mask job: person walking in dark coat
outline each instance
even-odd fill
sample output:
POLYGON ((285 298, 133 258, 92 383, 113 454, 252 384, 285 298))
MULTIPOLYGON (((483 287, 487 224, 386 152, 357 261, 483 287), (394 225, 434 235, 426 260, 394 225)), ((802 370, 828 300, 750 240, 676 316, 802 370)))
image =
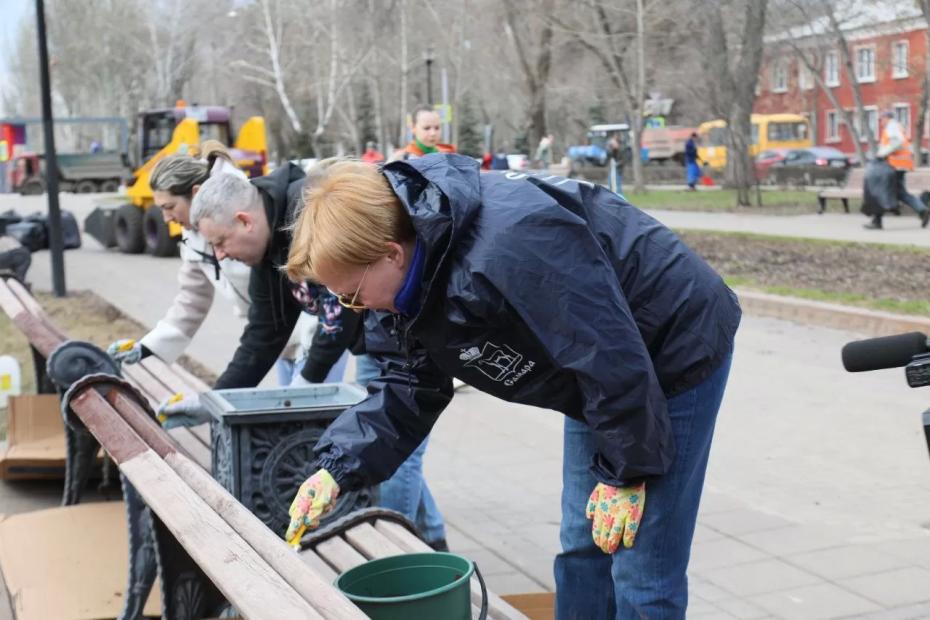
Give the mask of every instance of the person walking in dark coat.
MULTIPOLYGON (((669 229, 605 188, 542 173, 481 172, 472 158, 439 154, 378 168, 354 161, 336 162, 306 195, 306 206, 296 226, 286 269, 293 280, 309 278, 328 286, 349 307, 366 309, 366 345, 380 366, 380 376, 369 384, 369 397, 334 420, 315 447, 314 474, 303 483, 291 506, 290 541, 326 513, 339 493, 385 479, 417 447, 453 396, 452 376, 503 400, 553 409, 565 415, 561 536, 562 550, 555 562, 558 618, 683 618, 687 607, 687 566, 715 421, 724 391, 741 312, 736 297, 719 276, 669 229)), ((499 499, 502 507, 523 502, 525 491, 516 488, 499 499)))
POLYGON ((684 152, 686 171, 686 181, 690 191, 696 191, 696 185, 699 181, 701 176, 701 169, 699 163, 700 159, 698 155, 698 150, 696 142, 698 138, 698 134, 694 131, 685 143, 685 154, 684 152))

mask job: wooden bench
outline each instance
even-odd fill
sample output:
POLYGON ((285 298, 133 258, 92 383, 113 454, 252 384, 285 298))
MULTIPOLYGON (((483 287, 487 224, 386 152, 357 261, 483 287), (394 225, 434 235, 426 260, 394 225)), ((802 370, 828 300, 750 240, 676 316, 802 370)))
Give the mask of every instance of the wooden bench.
MULTIPOLYGON (((89 433, 108 452, 122 474, 128 507, 136 494, 151 510, 162 583, 164 618, 195 618, 216 614, 227 599, 238 612, 249 618, 363 618, 361 612, 330 585, 337 574, 370 559, 400 553, 432 551, 415 533, 415 528, 399 515, 392 518, 379 509, 371 519, 325 528, 304 538, 301 554, 294 554, 282 539, 208 475, 210 435, 205 426, 165 432, 156 421, 150 405, 177 391, 203 391, 208 387, 181 367, 167 365, 156 358, 149 358, 137 365, 123 367, 126 382, 111 374, 80 378, 62 395, 68 428, 77 436, 89 433)), ((32 296, 19 283, 0 281, 0 306, 27 337, 36 357, 37 384, 49 388, 54 377, 60 390, 64 388, 57 368, 72 344, 80 357, 67 372, 93 370, 112 363, 109 358, 93 360, 93 347, 71 341, 56 327, 32 296)), ((132 532, 133 520, 130 516, 130 541, 135 535, 137 548, 130 564, 130 585, 122 618, 137 617, 155 575, 147 573, 141 553, 154 553, 145 533, 132 532)), ((492 593, 488 593, 489 617, 505 619, 526 617, 492 593)), ((474 613, 482 597, 473 582, 472 595, 474 613)))
MULTIPOLYGON (((844 186, 822 190, 818 194, 818 214, 823 214, 826 209, 826 201, 830 199, 840 199, 846 213, 850 213, 849 200, 854 199, 862 200, 865 174, 865 167, 856 167, 850 169, 844 186)), ((930 168, 918 168, 906 174, 906 184, 909 192, 916 195, 926 191, 930 191, 930 168)))

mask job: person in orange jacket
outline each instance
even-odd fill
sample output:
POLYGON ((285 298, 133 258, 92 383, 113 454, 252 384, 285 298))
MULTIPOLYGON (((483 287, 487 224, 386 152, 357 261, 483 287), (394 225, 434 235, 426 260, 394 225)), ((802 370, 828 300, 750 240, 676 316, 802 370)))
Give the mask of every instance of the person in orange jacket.
MULTIPOLYGON (((905 180, 906 173, 913 170, 914 164, 910 143, 900 122, 896 119, 893 111, 885 111, 882 116, 882 126, 879 142, 879 148, 876 154, 877 159, 883 159, 896 170, 897 182, 897 198, 899 202, 903 202, 915 210, 921 219, 921 226, 925 228, 930 220, 930 210, 916 197, 907 191, 905 180)), ((872 221, 864 225, 868 229, 882 229, 882 213, 874 214, 872 221)))
POLYGON ((439 113, 430 106, 426 105, 420 105, 415 108, 412 117, 412 128, 414 136, 413 140, 403 148, 396 151, 391 160, 407 159, 419 157, 432 153, 455 153, 457 148, 453 145, 440 143, 441 131, 441 119, 439 113))

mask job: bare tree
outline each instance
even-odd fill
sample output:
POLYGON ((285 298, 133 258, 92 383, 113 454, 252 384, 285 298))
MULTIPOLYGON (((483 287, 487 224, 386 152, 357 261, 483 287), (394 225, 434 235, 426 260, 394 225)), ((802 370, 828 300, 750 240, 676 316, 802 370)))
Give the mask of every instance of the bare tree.
POLYGON ((742 27, 737 45, 731 46, 726 33, 720 3, 700 3, 704 11, 705 33, 705 55, 711 107, 717 115, 727 119, 728 152, 727 156, 726 185, 737 190, 737 205, 750 206, 750 190, 754 175, 750 154, 751 138, 751 115, 763 50, 763 34, 765 23, 767 0, 741 0, 743 11, 742 27))
POLYGON ((831 39, 825 39, 821 34, 822 26, 827 23, 826 17, 817 17, 808 10, 810 3, 800 0, 790 0, 786 7, 795 14, 786 16, 789 20, 800 18, 801 25, 787 28, 777 36, 774 49, 787 49, 807 69, 808 73, 814 80, 819 90, 824 93, 844 124, 850 132, 859 161, 865 161, 865 152, 862 147, 859 130, 859 123, 854 122, 854 117, 840 104, 832 87, 826 83, 821 70, 823 68, 825 55, 834 51, 834 45, 831 39))
POLYGON ((525 5, 518 7, 514 0, 504 0, 506 31, 516 53, 528 97, 525 125, 530 148, 534 148, 541 138, 548 133, 546 121, 546 94, 552 63, 552 43, 553 33, 552 24, 546 17, 554 13, 554 0, 534 0, 532 7, 525 5), (538 33, 533 31, 534 24, 538 33))
POLYGON ((647 93, 646 18, 654 20, 661 14, 674 10, 674 3, 651 3, 648 8, 652 13, 648 15, 644 0, 625 3, 610 2, 606 0, 585 0, 577 11, 572 12, 583 20, 581 25, 575 24, 555 18, 557 23, 573 36, 574 40, 598 60, 614 89, 620 94, 631 129, 633 155, 632 160, 634 187, 635 191, 644 191, 645 185, 642 158, 638 155, 642 150, 642 139, 645 122, 644 111, 647 93), (631 21, 635 21, 635 29, 622 27, 631 21))
POLYGON ((282 46, 285 34, 284 30, 289 16, 281 8, 279 0, 275 0, 274 12, 271 5, 272 0, 258 0, 261 13, 261 42, 248 42, 247 46, 258 55, 267 57, 267 65, 241 59, 233 62, 233 66, 244 70, 242 78, 250 82, 273 89, 275 92, 293 131, 298 134, 303 131, 303 126, 289 96, 286 81, 285 68, 282 62, 282 46))

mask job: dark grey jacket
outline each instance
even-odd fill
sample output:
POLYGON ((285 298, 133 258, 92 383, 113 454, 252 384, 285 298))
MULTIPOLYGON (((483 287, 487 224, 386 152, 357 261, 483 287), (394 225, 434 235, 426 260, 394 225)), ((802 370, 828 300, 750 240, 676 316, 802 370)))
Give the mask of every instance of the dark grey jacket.
POLYGON ((736 297, 715 272, 667 228, 607 189, 558 177, 508 172, 480 173, 477 163, 464 156, 438 154, 385 166, 384 172, 411 217, 427 256, 420 287, 421 309, 411 318, 368 312, 365 345, 381 361, 382 376, 369 385, 370 398, 341 414, 316 445, 317 465, 327 468, 341 486, 350 488, 387 479, 428 433, 453 394, 450 377, 458 377, 474 387, 508 401, 554 409, 589 425, 596 434, 598 453, 592 468, 598 480, 615 486, 667 472, 675 453, 665 399, 699 385, 730 354, 741 313, 736 297))

